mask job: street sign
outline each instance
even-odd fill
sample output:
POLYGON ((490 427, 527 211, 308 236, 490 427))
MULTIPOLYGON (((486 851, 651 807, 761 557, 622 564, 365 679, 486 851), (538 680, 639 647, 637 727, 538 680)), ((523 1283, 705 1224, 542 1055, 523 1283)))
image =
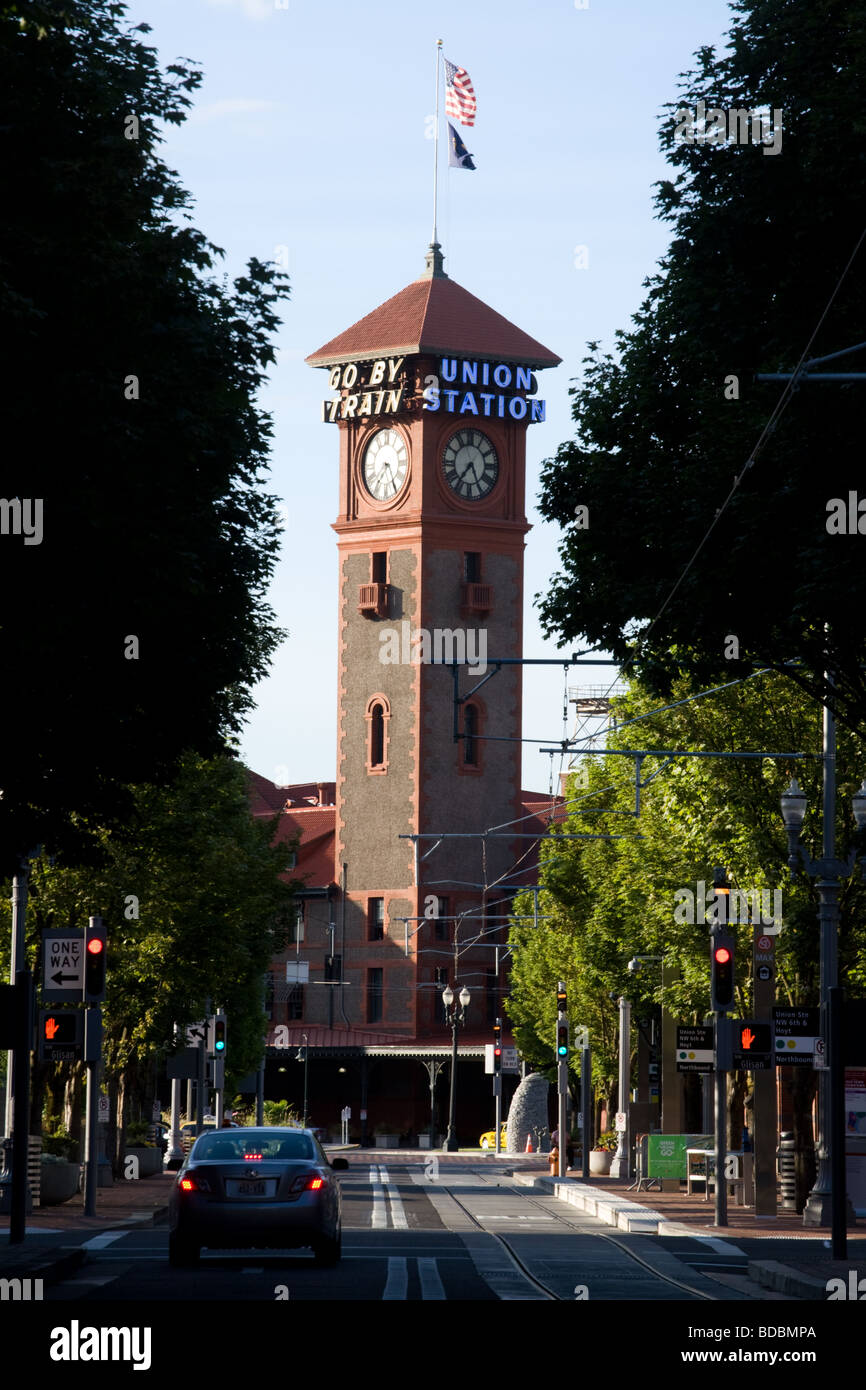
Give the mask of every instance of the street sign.
POLYGON ((579 1026, 576 1030, 574 1047, 580 1051, 589 1048, 589 1035, 588 1028, 584 1026, 579 1026))
POLYGON ((84 1011, 77 1009, 40 1010, 38 1044, 38 1054, 40 1059, 49 1061, 78 1060, 82 1059, 84 1048, 84 1011))
POLYGON ((627 1129, 627 1116, 626 1112, 616 1112, 615 1119, 615 1131, 618 1133, 625 1133, 627 1129))
POLYGON ((501 1071, 504 1073, 519 1073, 520 1069, 519 1055, 517 1047, 510 1047, 502 1046, 501 1071))
POLYGON ((714 1032, 712 1026, 676 1026, 676 1068, 678 1073, 712 1073, 714 1069, 714 1032))
POLYGON ((734 1020, 733 1025, 733 1053, 732 1064, 734 1070, 768 1070, 773 1065, 772 1052, 772 1028, 769 1023, 756 1020, 734 1020))
POLYGON ((108 1123, 109 1119, 109 1096, 101 1093, 98 1097, 98 1123, 108 1123))
POLYGON ((188 1025, 186 1029, 186 1040, 189 1047, 197 1047, 201 1042, 206 1040, 208 1028, 208 1020, 204 1020, 188 1025))
POLYGON ((42 935, 43 976, 42 987, 42 999, 44 1003, 75 1002, 82 1000, 84 971, 83 932, 74 930, 55 931, 43 930, 42 935))
POLYGON ((777 1065, 822 1065, 815 1057, 815 1046, 820 1030, 820 1010, 816 1007, 775 1007, 773 1011, 774 1043, 775 1060, 777 1065))

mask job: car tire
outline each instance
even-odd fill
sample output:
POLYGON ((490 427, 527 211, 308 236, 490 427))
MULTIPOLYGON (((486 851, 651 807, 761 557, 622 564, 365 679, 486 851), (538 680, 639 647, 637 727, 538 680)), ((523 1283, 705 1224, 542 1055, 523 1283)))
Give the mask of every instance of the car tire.
POLYGON ((201 1248, 200 1244, 185 1237, 176 1232, 170 1232, 169 1237, 169 1265, 175 1268, 188 1268, 195 1267, 199 1262, 201 1248))
POLYGON ((313 1248, 315 1266, 322 1268, 334 1267, 341 1260, 341 1232, 336 1238, 326 1237, 320 1237, 313 1248))

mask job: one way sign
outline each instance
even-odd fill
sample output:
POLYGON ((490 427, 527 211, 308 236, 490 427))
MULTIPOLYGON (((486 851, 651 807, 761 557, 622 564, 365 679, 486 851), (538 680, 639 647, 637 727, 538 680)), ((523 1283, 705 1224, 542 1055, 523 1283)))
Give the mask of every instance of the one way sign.
POLYGON ((42 1002, 75 1002, 81 1000, 83 992, 83 931, 68 930, 60 931, 44 930, 42 934, 42 955, 43 963, 42 1002))

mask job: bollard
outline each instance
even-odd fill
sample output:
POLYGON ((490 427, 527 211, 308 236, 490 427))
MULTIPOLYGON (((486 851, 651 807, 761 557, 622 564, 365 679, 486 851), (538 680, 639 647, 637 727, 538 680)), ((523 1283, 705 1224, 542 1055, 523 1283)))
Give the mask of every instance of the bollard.
POLYGON ((795 1211, 797 1190, 796 1183, 796 1150, 793 1132, 787 1131, 781 1134, 779 1146, 776 1151, 781 1190, 781 1209, 788 1211, 795 1211))
POLYGON ((558 1163, 559 1157, 558 1148, 555 1148, 549 1152, 549 1170, 550 1176, 558 1176, 558 1163))

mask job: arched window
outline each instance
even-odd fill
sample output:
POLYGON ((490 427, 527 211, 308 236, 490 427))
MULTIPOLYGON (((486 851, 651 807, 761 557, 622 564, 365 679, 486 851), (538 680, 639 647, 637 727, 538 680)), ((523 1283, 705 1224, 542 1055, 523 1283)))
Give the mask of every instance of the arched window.
POLYGON ((369 773, 383 774, 387 772, 388 736, 388 725, 390 717, 390 704, 384 695, 376 694, 368 702, 365 714, 367 725, 367 751, 366 766, 369 773))

